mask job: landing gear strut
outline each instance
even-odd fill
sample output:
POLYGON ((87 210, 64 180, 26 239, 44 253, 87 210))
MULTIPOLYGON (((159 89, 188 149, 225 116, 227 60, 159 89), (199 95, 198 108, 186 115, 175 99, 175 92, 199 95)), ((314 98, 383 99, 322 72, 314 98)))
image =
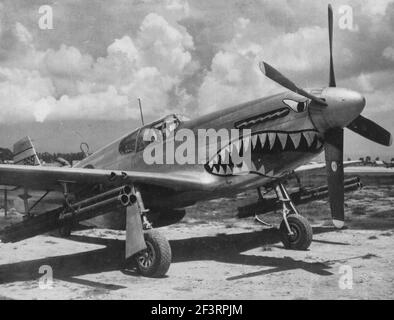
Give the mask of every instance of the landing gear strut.
POLYGON ((278 184, 275 189, 278 199, 282 204, 282 210, 283 220, 281 223, 279 228, 281 240, 284 245, 286 249, 305 250, 311 245, 313 234, 312 228, 307 219, 300 215, 297 210, 287 192, 285 188, 282 184, 278 184))
MULTIPOLYGON (((255 221, 266 227, 272 228, 274 226, 269 223, 268 223, 261 219, 258 215, 258 213, 255 213, 254 218, 255 221)), ((263 201, 264 199, 264 193, 261 189, 261 187, 258 187, 257 190, 259 201, 263 201)))

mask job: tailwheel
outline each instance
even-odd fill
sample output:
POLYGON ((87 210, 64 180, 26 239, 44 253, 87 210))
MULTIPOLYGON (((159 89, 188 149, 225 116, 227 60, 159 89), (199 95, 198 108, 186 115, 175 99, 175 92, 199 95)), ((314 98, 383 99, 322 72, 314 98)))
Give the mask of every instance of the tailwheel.
POLYGON ((313 233, 312 228, 307 219, 300 215, 296 215, 292 214, 282 221, 279 229, 282 242, 287 249, 304 250, 308 249, 312 241, 313 233), (286 225, 286 220, 288 225, 286 225))
POLYGON ((170 266, 172 257, 171 248, 167 239, 160 233, 155 230, 151 229, 144 233, 144 238, 146 243, 147 249, 140 252, 135 255, 135 260, 138 272, 142 275, 148 277, 160 277, 165 275, 168 270, 170 266))

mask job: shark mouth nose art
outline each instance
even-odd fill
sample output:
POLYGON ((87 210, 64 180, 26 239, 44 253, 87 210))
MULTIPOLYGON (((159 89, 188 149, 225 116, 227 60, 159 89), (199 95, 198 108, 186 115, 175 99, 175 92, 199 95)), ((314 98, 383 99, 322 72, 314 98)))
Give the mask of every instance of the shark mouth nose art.
POLYGON ((205 169, 211 174, 227 176, 245 173, 253 173, 268 176, 273 176, 272 170, 267 169, 264 163, 264 157, 275 154, 286 152, 307 152, 316 153, 320 151, 323 145, 317 130, 303 130, 298 132, 268 131, 254 133, 250 136, 241 138, 229 144, 223 148, 205 164, 205 169), (242 159, 245 150, 247 150, 251 147, 250 159, 244 159, 239 163, 239 159, 242 159))

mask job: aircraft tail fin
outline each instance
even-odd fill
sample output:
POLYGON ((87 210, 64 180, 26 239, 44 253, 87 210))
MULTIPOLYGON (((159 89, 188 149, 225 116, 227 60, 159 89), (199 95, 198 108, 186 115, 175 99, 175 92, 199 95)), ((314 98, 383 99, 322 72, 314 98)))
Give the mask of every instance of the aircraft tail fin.
POLYGON ((27 136, 16 142, 13 146, 13 158, 14 164, 25 165, 37 166, 41 164, 33 144, 29 136, 27 136))

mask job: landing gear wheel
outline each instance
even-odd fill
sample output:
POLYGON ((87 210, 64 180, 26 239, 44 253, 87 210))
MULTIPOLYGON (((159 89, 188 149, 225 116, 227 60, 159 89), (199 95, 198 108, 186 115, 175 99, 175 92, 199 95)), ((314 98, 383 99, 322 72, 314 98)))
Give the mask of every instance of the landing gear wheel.
POLYGON ((300 215, 289 215, 287 218, 288 223, 293 235, 289 235, 289 233, 284 220, 282 222, 279 229, 282 243, 286 249, 303 250, 308 249, 312 241, 313 233, 312 228, 307 219, 300 215))
POLYGON ((171 263, 172 256, 171 252, 171 248, 167 239, 160 233, 155 230, 150 230, 144 233, 144 238, 146 243, 147 249, 135 255, 135 259, 138 272, 142 275, 148 277, 160 277, 165 275, 169 268, 171 263))

